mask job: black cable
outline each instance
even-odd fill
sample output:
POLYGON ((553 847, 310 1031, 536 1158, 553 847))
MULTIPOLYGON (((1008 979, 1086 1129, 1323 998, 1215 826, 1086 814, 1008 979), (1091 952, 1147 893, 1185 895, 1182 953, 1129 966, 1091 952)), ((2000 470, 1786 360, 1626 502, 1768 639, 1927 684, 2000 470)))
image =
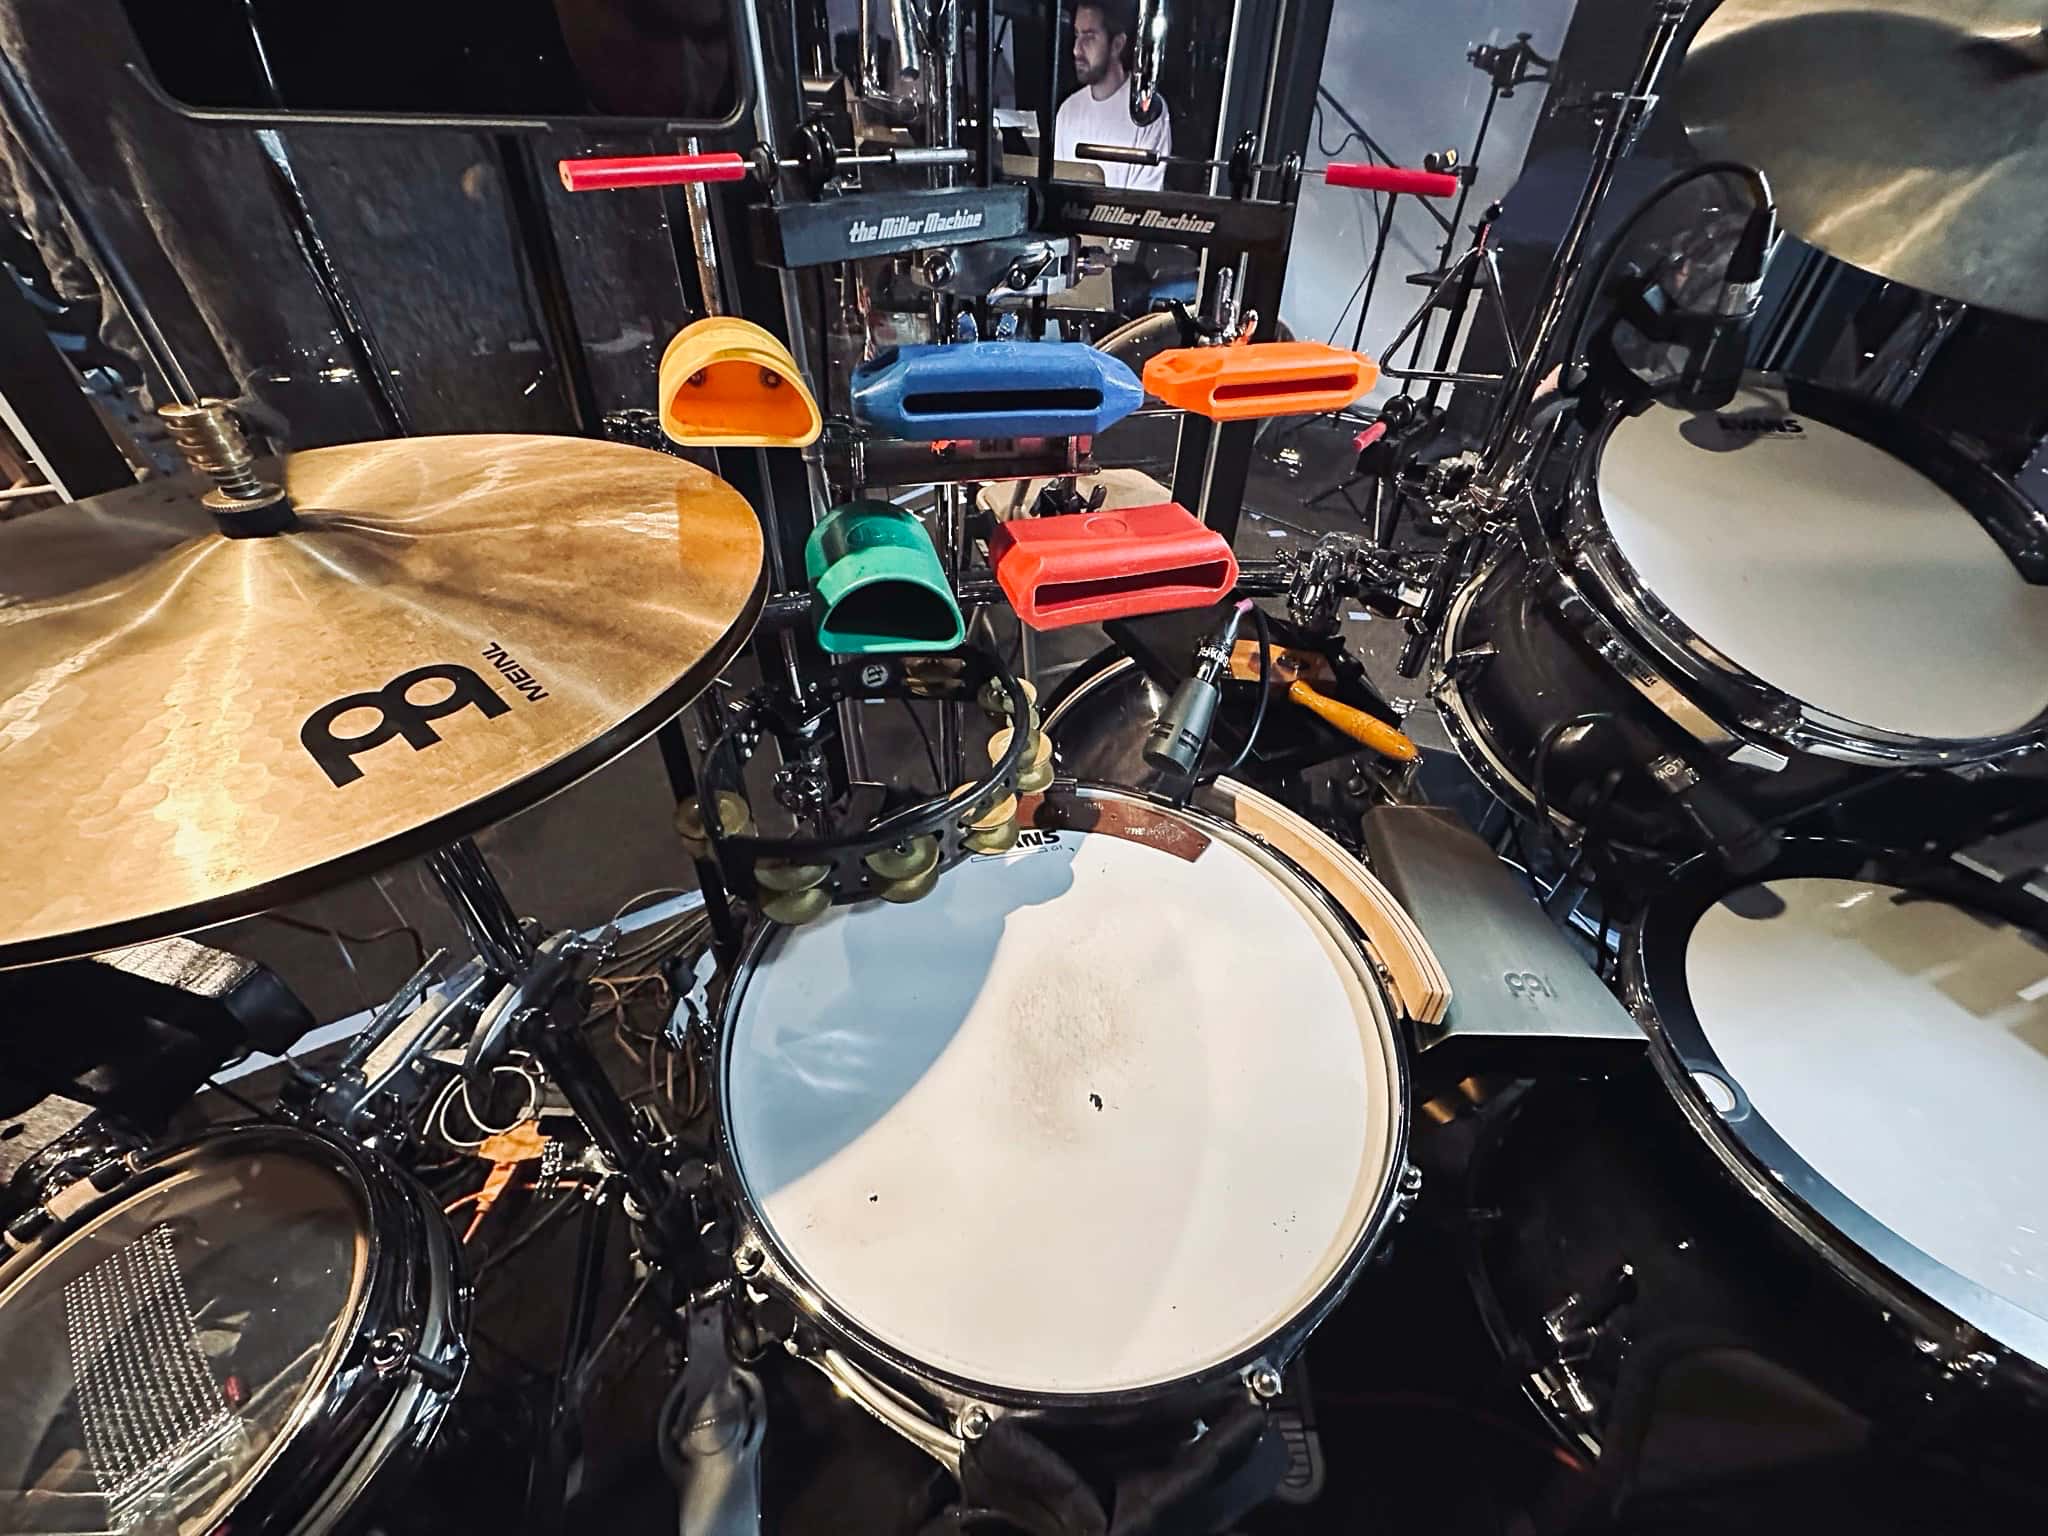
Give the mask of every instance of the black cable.
POLYGON ((210 1076, 207 1080, 208 1085, 260 1121, 274 1123, 277 1118, 273 1112, 260 1107, 237 1091, 210 1076))
POLYGON ((516 1237, 486 1256, 472 1271, 472 1279, 477 1280, 506 1261, 540 1235, 556 1217, 577 1205, 577 1197, 565 1194, 558 1197, 516 1237))
POLYGON ((1570 346, 1560 361, 1567 369, 1577 363, 1600 292, 1626 242, 1647 215, 1673 193, 1693 181, 1716 175, 1733 175, 1746 181, 1760 204, 1769 196, 1754 167, 1734 160, 1716 160, 1688 167, 1670 176, 1637 205, 1603 245, 1590 265, 1591 279, 1570 346))
POLYGON ((416 928, 408 924, 395 925, 368 935, 359 935, 273 911, 257 914, 263 919, 306 932, 317 934, 354 944, 367 944, 402 935, 409 939, 415 951, 415 969, 426 964, 427 953, 424 943, 416 928))
POLYGON ((1270 691, 1271 662, 1271 635, 1268 621, 1263 611, 1254 603, 1250 609, 1258 636, 1260 664, 1257 699, 1251 725, 1236 755, 1227 766, 1198 778, 1196 784, 1210 784, 1218 778, 1235 773, 1249 757, 1265 719, 1270 691))
POLYGON ((923 745, 928 764, 932 772, 935 795, 945 793, 944 776, 932 740, 926 727, 910 699, 904 696, 900 701, 911 720, 923 745))

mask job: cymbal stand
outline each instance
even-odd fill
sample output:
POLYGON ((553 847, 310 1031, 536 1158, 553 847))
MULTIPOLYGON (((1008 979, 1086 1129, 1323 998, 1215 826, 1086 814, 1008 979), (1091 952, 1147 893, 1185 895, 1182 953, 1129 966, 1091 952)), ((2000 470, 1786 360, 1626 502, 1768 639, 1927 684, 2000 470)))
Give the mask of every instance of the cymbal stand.
POLYGON ((1659 0, 1630 86, 1625 92, 1605 95, 1591 102, 1598 126, 1591 166, 1575 209, 1553 258, 1519 363, 1510 367, 1499 397, 1483 453, 1484 469, 1476 488, 1482 512, 1496 519, 1528 481, 1544 431, 1530 423, 1530 406, 1550 366, 1571 361, 1553 356, 1568 319, 1584 301, 1586 247, 1617 170, 1658 100, 1654 89, 1690 10, 1690 0, 1659 0))
POLYGON ((518 918, 475 843, 465 838, 428 856, 425 865, 499 989, 479 1019, 469 1052, 472 1064, 488 1061, 492 1050, 518 1041, 538 1060, 623 1181, 650 1257, 674 1262, 689 1251, 696 1237, 661 1148, 617 1091, 585 1039, 582 990, 587 966, 601 959, 610 942, 610 930, 595 944, 583 944, 575 935, 557 935, 540 942, 518 918))

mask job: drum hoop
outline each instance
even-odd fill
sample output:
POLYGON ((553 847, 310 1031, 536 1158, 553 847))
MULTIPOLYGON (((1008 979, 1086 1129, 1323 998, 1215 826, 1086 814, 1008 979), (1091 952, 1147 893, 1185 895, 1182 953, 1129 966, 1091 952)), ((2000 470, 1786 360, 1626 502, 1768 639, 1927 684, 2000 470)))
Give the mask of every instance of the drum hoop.
MULTIPOLYGON (((1495 798, 1529 816, 1534 816, 1533 788, 1523 783, 1495 754, 1465 700, 1457 663, 1463 622, 1483 584, 1493 576, 1500 562, 1498 556, 1486 560, 1452 598, 1436 640, 1429 694, 1454 751, 1465 766, 1495 798)), ((1546 808, 1553 825, 1566 835, 1577 835, 1578 825, 1553 806, 1546 808)))
POLYGON ((1872 1216, 1813 1168, 1750 1103, 1738 1080, 1723 1066, 1692 1006, 1684 981, 1685 951, 1699 919, 1731 889, 1777 878, 1847 878, 1897 885, 2014 926, 2026 926, 2011 903, 1993 897, 1988 884, 1959 867, 1933 875, 1906 867, 1912 856, 1829 839, 1794 839, 1771 867, 1754 877, 1731 877, 1706 855, 1687 862, 1633 924, 1622 954, 1624 999, 1646 1032, 1655 1069, 1689 1125, 1733 1178, 1807 1248, 1908 1332, 1945 1350, 1959 1370, 2012 1369, 2038 1391, 2048 1391, 2048 1323, 1936 1260, 1872 1216), (1710 1104, 1693 1073, 1712 1077, 1736 1096, 1736 1109, 1725 1115, 1710 1104), (1958 1306, 1995 1320, 1995 1326, 1966 1321, 1958 1306))
POLYGON ((1264 1364, 1282 1370, 1304 1341, 1340 1302, 1392 1226, 1406 1213, 1403 1180, 1408 1163, 1410 1077, 1406 1044, 1396 1023, 1398 1010, 1366 955, 1366 938, 1348 913, 1294 861, 1255 835, 1223 819, 1140 790, 1085 781, 1061 780, 1046 794, 1110 795, 1170 812, 1224 842, 1242 841, 1239 851, 1270 859, 1358 956, 1358 972, 1385 1055, 1392 1117, 1386 1168, 1365 1220, 1324 1284, 1267 1336, 1236 1355, 1183 1377, 1122 1390, 1054 1393, 1015 1389, 977 1380, 919 1361, 837 1310, 830 1296, 779 1243, 752 1194, 731 1138, 728 1065, 746 989, 779 925, 758 923, 749 935, 717 1013, 715 1093, 717 1108, 716 1154, 729 1196, 739 1208, 743 1231, 769 1257, 751 1283, 773 1286, 807 1323, 853 1348, 860 1364, 879 1364, 952 1408, 974 1403, 1034 1414, 1120 1414, 1237 1389, 1247 1371, 1264 1364))
POLYGON ((187 1169, 267 1150, 313 1162, 344 1179, 361 1204, 360 1237, 367 1247, 361 1280, 316 1371, 317 1385, 302 1394, 281 1429, 239 1481, 244 1492, 227 1509, 238 1529, 290 1528, 298 1534, 328 1528, 402 1445, 404 1430, 426 1426, 444 1409, 454 1389, 435 1391, 411 1368, 386 1374, 362 1360, 370 1341, 401 1332, 434 1364, 459 1372, 464 1357, 459 1334, 459 1266, 445 1222, 411 1179, 369 1151, 297 1126, 250 1124, 210 1130, 172 1146, 140 1155, 132 1176, 87 1202, 0 1264, 0 1305, 77 1231, 187 1169), (371 1427, 344 1438, 311 1433, 315 1426, 361 1421, 367 1408, 371 1427), (400 1237, 418 1238, 414 1260, 401 1251, 400 1237), (423 1272, 425 1284, 409 1284, 408 1268, 423 1272))
MULTIPOLYGON (((1603 512, 1597 474, 1609 439, 1630 413, 1617 406, 1587 436, 1574 461, 1567 498, 1569 513, 1565 558, 1542 552, 1566 573, 1572 587, 1632 651, 1671 679, 1679 691, 1708 701, 1703 707, 1717 722, 1809 754, 1880 767, 1988 759, 2048 737, 2048 711, 2013 732, 1982 738, 1931 738, 1890 731, 1831 714, 1763 680, 1724 655, 1658 598, 1622 551, 1603 512)), ((1823 386, 1751 374, 1745 382, 1784 389, 1791 409, 1879 449, 1925 476, 1966 509, 2002 508, 2018 495, 2002 477, 1935 433, 1901 431, 1902 453, 1869 437, 1867 407, 1823 386)))

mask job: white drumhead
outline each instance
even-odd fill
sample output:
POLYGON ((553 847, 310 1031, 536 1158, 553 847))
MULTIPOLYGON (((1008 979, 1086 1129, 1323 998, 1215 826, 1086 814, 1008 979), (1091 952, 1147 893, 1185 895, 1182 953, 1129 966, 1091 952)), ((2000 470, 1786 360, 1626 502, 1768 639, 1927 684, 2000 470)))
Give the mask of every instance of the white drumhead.
POLYGON ((1342 1271, 1390 1180, 1400 1130, 1393 1045, 1383 1002, 1344 932, 1272 866, 1218 837, 1193 858, 1107 832, 1059 832, 1048 844, 963 862, 917 905, 860 904, 781 936, 749 979, 730 1028, 725 1105, 733 1153, 756 1209, 825 1307, 918 1362, 982 1384, 1044 1394, 1112 1392, 1179 1380, 1265 1342, 1342 1271))
MULTIPOLYGON (((2005 1302, 2048 1320, 2048 1014, 2048 951, 2010 927, 1988 923, 1954 906, 1858 879, 1793 878, 1764 882, 1713 906, 1696 925, 1686 952, 1686 984, 1701 1028, 1725 1068, 1777 1135, 1850 1201, 1923 1253, 2005 1302)), ((1996 1308, 1956 1293, 1938 1298, 1979 1328, 2000 1336, 1996 1308)))
POLYGON ((2048 587, 2029 585, 1973 516, 1929 479, 1874 445, 1791 411, 1782 391, 1750 386, 1719 413, 1690 413, 1663 404, 1616 424, 1596 470, 1600 508, 1623 556, 1667 609, 1728 660, 1809 707, 1857 724, 1921 739, 1978 740, 2019 732, 2048 709, 2048 587), (1758 430, 1775 424, 1797 425, 1798 431, 1758 430))

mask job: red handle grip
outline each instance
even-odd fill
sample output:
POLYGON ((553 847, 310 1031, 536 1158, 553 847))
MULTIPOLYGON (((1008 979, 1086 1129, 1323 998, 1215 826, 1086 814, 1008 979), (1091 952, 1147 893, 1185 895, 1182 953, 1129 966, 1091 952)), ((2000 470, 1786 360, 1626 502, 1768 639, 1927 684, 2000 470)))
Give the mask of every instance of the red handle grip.
POLYGON ((743 180, 750 170, 745 158, 735 152, 680 154, 561 160, 558 167, 562 183, 568 191, 576 192, 743 180))
POLYGON ((1441 198, 1455 197, 1459 190, 1459 179, 1453 174, 1378 165, 1373 163, 1333 162, 1324 167, 1326 184, 1333 187, 1441 198))

